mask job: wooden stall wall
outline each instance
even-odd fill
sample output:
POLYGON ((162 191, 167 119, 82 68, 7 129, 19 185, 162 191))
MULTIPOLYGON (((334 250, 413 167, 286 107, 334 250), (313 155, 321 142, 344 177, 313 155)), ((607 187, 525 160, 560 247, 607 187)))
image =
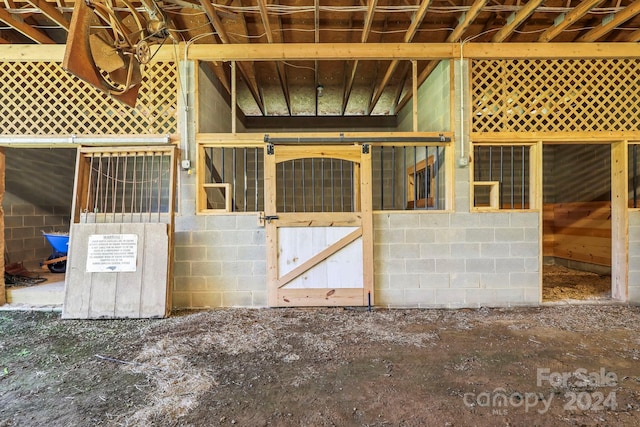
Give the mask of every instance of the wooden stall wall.
POLYGON ((545 257, 551 257, 605 266, 611 266, 611 202, 596 201, 594 202, 581 202, 545 204, 543 221, 544 235, 543 251, 545 257))

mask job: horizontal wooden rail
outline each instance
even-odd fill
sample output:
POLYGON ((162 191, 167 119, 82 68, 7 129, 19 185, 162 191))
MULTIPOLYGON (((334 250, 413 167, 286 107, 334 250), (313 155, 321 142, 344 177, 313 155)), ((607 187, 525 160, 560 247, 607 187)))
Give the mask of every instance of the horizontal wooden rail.
MULTIPOLYGON (((205 61, 270 61, 303 60, 433 60, 466 58, 481 59, 554 59, 617 58, 640 58, 640 43, 471 43, 470 43, 455 43, 275 43, 271 44, 257 43, 233 44, 191 44, 187 49, 187 59, 205 61)), ((54 61, 62 61, 66 45, 42 45, 8 44, 0 46, 0 56, 5 62, 54 61)), ((154 61, 180 60, 184 58, 185 44, 180 42, 177 46, 168 45, 160 47, 152 57, 154 61)))

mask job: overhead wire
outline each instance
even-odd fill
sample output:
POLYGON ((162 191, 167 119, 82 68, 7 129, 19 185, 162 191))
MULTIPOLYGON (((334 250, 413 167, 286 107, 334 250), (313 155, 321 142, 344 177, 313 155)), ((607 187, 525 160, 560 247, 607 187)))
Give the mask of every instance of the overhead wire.
MULTIPOLYGON (((316 9, 314 6, 295 6, 276 4, 266 4, 267 13, 275 15, 286 15, 302 13, 314 13, 316 9)), ((176 14, 189 15, 189 13, 181 12, 185 9, 191 9, 200 11, 204 14, 204 8, 200 5, 181 0, 166 0, 162 10, 176 14)), ((374 13, 411 13, 417 11, 420 5, 379 5, 374 9, 374 13)), ((318 8, 321 12, 344 13, 352 13, 361 12, 365 13, 369 10, 367 5, 349 6, 335 6, 325 5, 318 8)), ((221 11, 260 14, 260 6, 239 6, 220 4, 212 4, 213 8, 221 11)), ((472 6, 429 6, 429 12, 438 14, 463 13, 469 11, 472 6)), ((483 7, 482 12, 517 12, 524 6, 520 5, 488 5, 483 7)), ((608 15, 617 13, 625 9, 624 5, 614 7, 602 7, 589 9, 589 14, 595 15, 600 14, 608 15)), ((536 9, 536 13, 543 13, 558 14, 570 12, 573 7, 563 7, 541 6, 536 9)), ((40 14, 43 12, 38 8, 34 7, 16 8, 4 8, 10 14, 40 14)), ((69 6, 55 7, 60 13, 72 13, 74 8, 69 6)), ((117 12, 130 10, 127 7, 116 7, 112 9, 117 12)), ((140 12, 145 12, 144 6, 134 8, 140 12)))

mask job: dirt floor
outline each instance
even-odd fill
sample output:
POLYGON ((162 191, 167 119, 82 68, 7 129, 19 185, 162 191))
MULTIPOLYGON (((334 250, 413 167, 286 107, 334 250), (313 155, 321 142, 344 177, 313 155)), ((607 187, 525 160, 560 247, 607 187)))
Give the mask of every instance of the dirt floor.
POLYGON ((543 302, 550 302, 568 300, 602 300, 611 298, 611 275, 602 275, 591 272, 577 270, 558 265, 543 265, 543 302))
POLYGON ((268 426, 635 426, 640 424, 640 308, 620 305, 568 305, 530 308, 455 310, 264 309, 234 309, 176 313, 169 319, 83 321, 61 320, 56 312, 0 311, 0 426, 204 426, 217 425, 268 426))

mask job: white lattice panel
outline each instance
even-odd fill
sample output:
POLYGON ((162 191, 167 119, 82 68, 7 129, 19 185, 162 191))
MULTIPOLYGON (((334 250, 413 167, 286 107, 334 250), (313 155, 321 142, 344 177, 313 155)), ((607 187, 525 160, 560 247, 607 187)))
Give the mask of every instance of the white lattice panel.
POLYGON ((158 62, 149 64, 143 68, 143 80, 136 107, 132 109, 63 70, 59 62, 0 62, 0 72, 3 82, 3 88, 0 94, 0 133, 7 135, 129 134, 170 134, 177 133, 177 72, 174 62, 158 62))
POLYGON ((473 123, 472 128, 474 132, 543 132, 628 131, 640 130, 640 59, 601 59, 596 60, 474 60, 472 66, 472 93, 473 123))

